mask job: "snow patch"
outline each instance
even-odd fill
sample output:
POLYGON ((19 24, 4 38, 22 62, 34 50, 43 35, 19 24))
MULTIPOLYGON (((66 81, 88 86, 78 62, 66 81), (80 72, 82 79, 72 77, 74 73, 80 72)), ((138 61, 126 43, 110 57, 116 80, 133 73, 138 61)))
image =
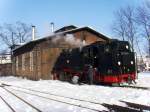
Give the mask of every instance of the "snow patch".
MULTIPOLYGON (((120 101, 125 101, 134 103, 139 104, 150 106, 150 99, 149 101, 150 95, 150 90, 135 89, 131 88, 114 87, 98 85, 86 85, 88 84, 80 85, 74 85, 67 82, 63 82, 56 80, 45 80, 33 81, 16 77, 15 77, 9 76, 11 77, 0 77, 0 83, 4 83, 22 87, 49 93, 61 96, 68 97, 76 99, 80 99, 82 100, 94 102, 102 104, 104 103, 108 104, 113 105, 113 104, 118 105, 125 107, 128 106, 123 102, 120 101)), ((87 109, 74 106, 65 104, 59 102, 47 100, 39 97, 30 95, 16 91, 12 90, 12 91, 29 102, 32 103, 43 111, 46 112, 52 111, 59 112, 71 112, 69 111, 76 112, 91 112, 93 111, 87 109)), ((17 105, 17 109, 25 108, 30 110, 28 106, 15 99, 10 95, 6 92, 4 90, 0 89, 0 95, 16 107, 15 105, 17 105)), ((139 73, 136 86, 146 87, 150 88, 150 73, 139 73)), ((101 110, 106 110, 108 109, 103 106, 97 105, 97 106, 93 104, 87 102, 86 104, 85 102, 81 103, 80 101, 71 100, 64 98, 58 98, 57 96, 57 99, 67 102, 84 105, 84 106, 94 108, 101 110)), ((0 110, 4 112, 5 112, 9 111, 9 107, 5 106, 4 102, 0 100, 0 110)), ((48 97, 51 97, 51 96, 44 94, 40 93, 36 93, 36 94, 48 97)), ((11 87, 6 87, 9 89, 14 89, 11 87)), ((56 98, 56 96, 54 96, 51 98, 56 98)))

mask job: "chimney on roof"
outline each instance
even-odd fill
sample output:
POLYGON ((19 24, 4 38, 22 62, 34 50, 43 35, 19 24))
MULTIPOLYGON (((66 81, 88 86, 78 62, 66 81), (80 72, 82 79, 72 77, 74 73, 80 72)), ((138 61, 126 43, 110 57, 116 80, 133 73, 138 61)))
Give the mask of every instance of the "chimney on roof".
POLYGON ((32 40, 35 40, 35 26, 32 26, 32 40))
POLYGON ((51 27, 51 31, 53 34, 54 30, 54 22, 52 22, 50 23, 51 27))

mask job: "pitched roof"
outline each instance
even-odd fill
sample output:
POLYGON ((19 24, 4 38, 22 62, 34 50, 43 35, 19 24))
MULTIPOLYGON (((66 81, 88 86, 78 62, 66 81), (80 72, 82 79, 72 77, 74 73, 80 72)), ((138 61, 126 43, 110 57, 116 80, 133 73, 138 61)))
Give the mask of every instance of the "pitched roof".
POLYGON ((52 38, 58 36, 56 35, 67 34, 74 33, 79 31, 86 30, 89 32, 90 32, 103 39, 107 41, 108 41, 111 39, 109 38, 108 37, 104 35, 89 27, 82 27, 80 28, 76 28, 69 30, 56 33, 53 34, 45 37, 30 41, 23 45, 18 47, 12 51, 15 51, 21 48, 30 44, 45 40, 49 38, 52 38))
POLYGON ((54 33, 63 32, 69 30, 76 29, 77 27, 73 25, 67 25, 69 26, 65 26, 55 31, 54 33))

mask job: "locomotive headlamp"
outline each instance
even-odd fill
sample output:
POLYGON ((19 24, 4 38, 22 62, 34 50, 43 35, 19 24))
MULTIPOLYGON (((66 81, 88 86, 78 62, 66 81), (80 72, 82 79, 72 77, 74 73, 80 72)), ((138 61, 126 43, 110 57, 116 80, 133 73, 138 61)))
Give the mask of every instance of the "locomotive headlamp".
POLYGON ((132 66, 133 65, 133 61, 131 61, 132 66))
POLYGON ((118 65, 121 65, 121 63, 122 62, 118 61, 118 65))
POLYGON ((129 47, 130 46, 126 45, 126 49, 129 49, 129 47))
POLYGON ((127 69, 128 73, 130 70, 131 69, 127 69))
POLYGON ((67 60, 67 64, 68 63, 71 61, 67 60))

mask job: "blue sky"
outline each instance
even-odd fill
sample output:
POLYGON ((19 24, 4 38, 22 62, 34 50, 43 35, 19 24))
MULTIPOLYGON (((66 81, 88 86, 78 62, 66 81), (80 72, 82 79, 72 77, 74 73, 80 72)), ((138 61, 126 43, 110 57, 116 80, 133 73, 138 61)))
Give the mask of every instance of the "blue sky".
POLYGON ((128 5, 130 5, 137 6, 147 0, 0 0, 0 24, 7 23, 14 23, 17 21, 21 21, 26 23, 35 25, 37 28, 37 35, 41 37, 47 35, 50 30, 50 25, 49 27, 50 22, 54 22, 55 24, 55 29, 59 28, 63 26, 73 24, 73 25, 82 26, 90 26, 97 30, 98 31, 108 36, 114 37, 113 36, 110 27, 114 18, 114 12, 121 7, 128 5))

